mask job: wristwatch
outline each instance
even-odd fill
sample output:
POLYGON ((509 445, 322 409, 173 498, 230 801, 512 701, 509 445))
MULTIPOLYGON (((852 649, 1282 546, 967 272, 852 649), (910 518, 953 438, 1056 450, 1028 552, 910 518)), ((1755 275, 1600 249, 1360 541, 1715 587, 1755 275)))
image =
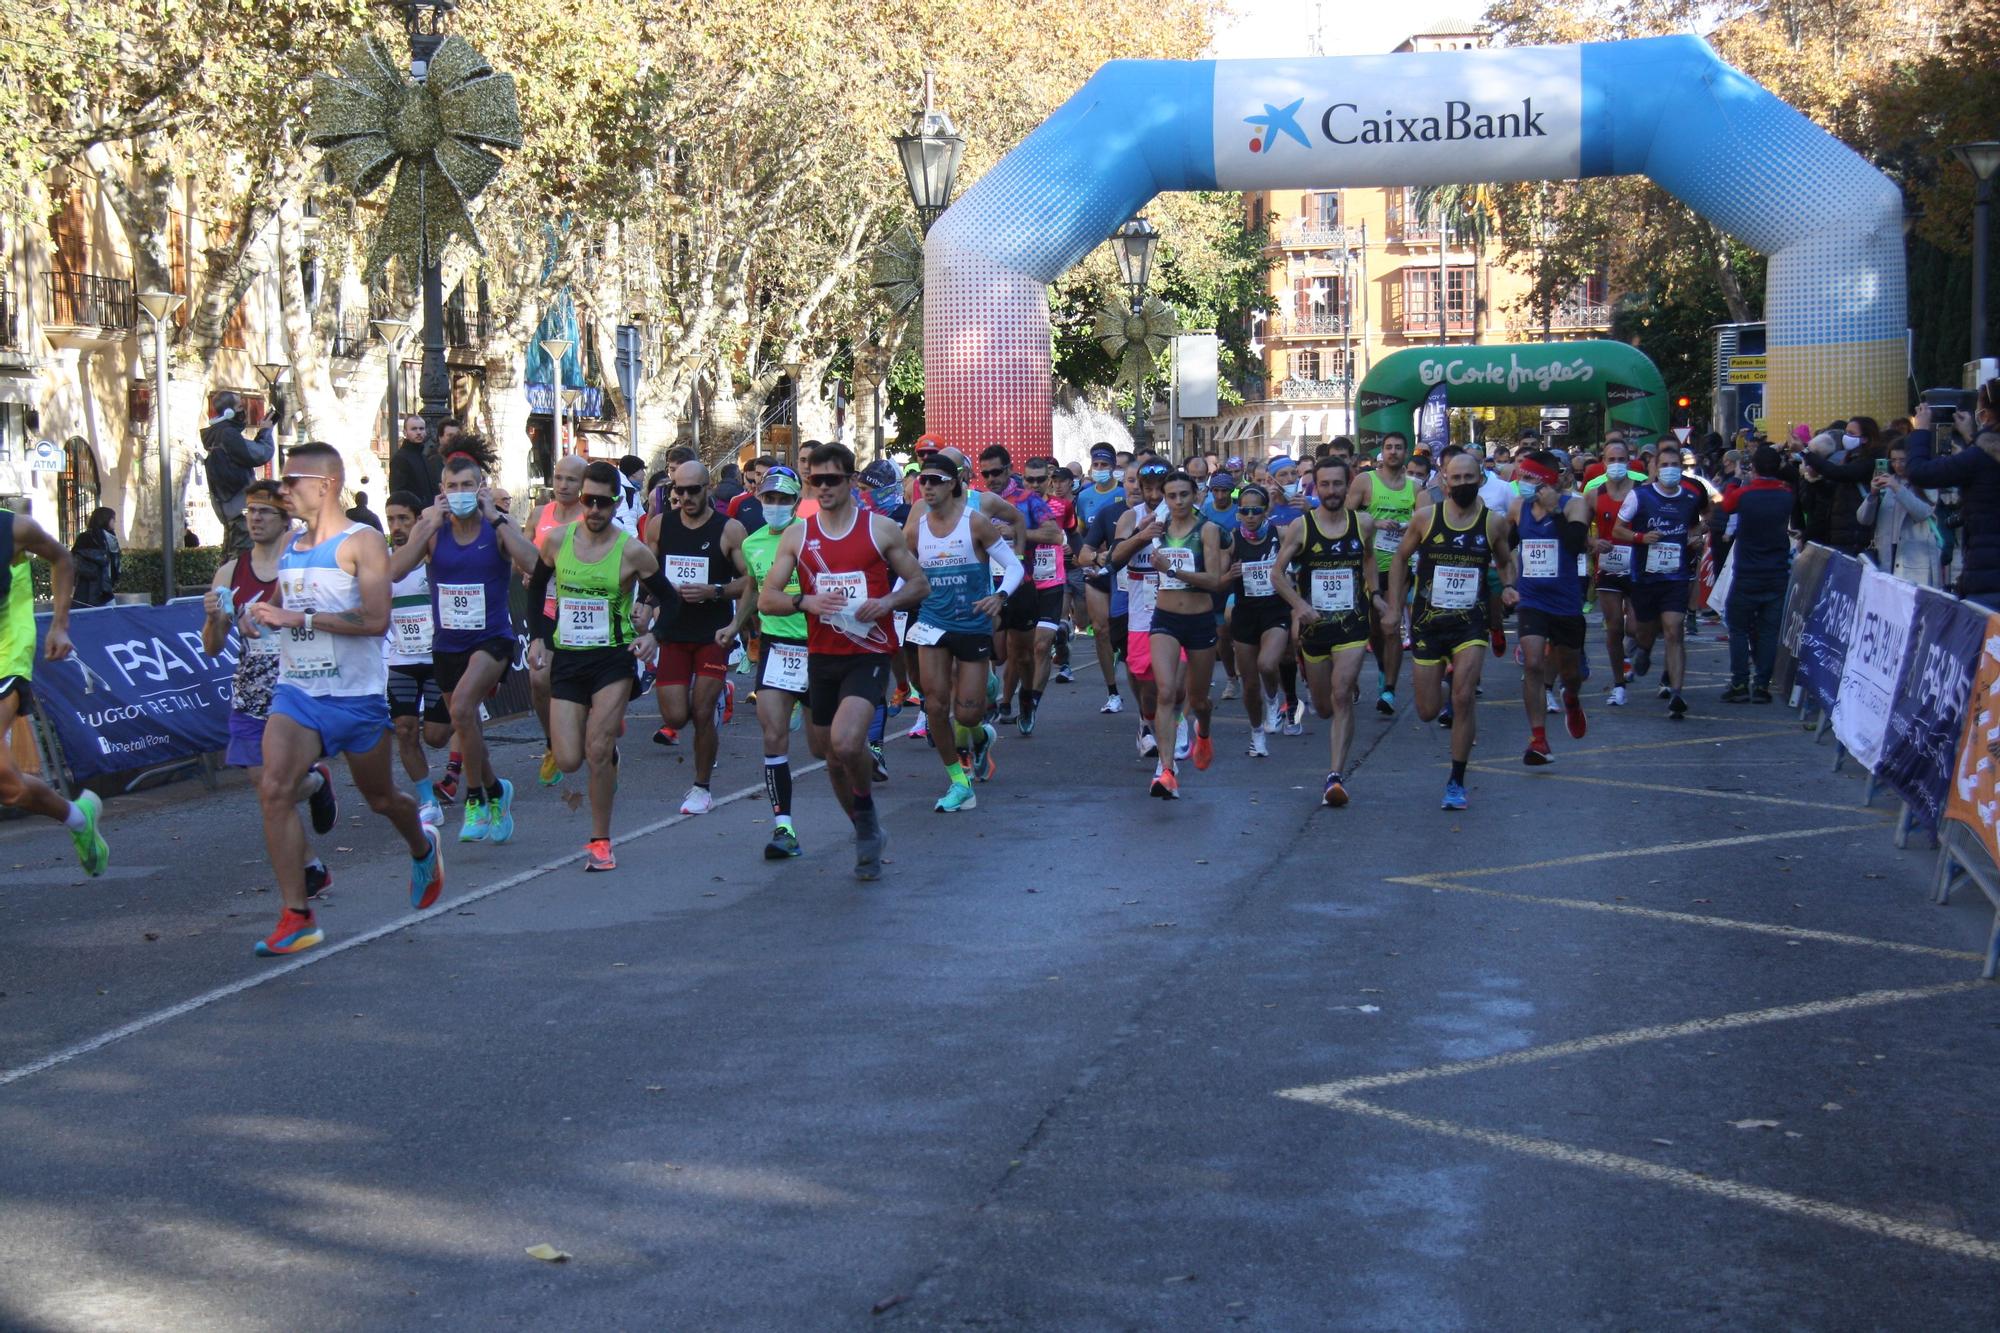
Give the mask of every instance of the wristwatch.
POLYGON ((303 620, 302 627, 305 632, 309 634, 314 633, 314 613, 310 611, 303 613, 303 620))

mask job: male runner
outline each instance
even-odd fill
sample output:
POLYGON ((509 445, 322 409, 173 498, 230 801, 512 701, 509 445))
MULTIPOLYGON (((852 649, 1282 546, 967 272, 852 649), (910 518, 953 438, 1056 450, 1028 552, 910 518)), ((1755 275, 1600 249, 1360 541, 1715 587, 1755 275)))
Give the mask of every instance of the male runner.
MULTIPOLYGON (((1147 549, 1158 578, 1158 600, 1152 617, 1150 650, 1158 691, 1163 699, 1176 699, 1185 690, 1189 712, 1194 716, 1195 732, 1189 753, 1197 770, 1206 770, 1212 761, 1210 689, 1217 641, 1212 595, 1228 578, 1229 560, 1215 525, 1204 520, 1195 507, 1195 485, 1185 472, 1171 472, 1161 489, 1167 513, 1164 520, 1151 515, 1118 547, 1117 558, 1125 562, 1147 549)), ((1177 754, 1163 751, 1150 786, 1150 794, 1161 799, 1178 799, 1177 754)))
MULTIPOLYGON (((1374 470, 1358 475, 1347 492, 1347 507, 1367 513, 1372 521, 1375 560, 1380 578, 1386 580, 1387 570, 1416 508, 1420 493, 1418 481, 1407 469, 1407 437, 1395 431, 1384 434, 1374 470)), ((1375 707, 1380 714, 1393 715, 1396 706, 1395 689, 1400 673, 1402 653, 1402 630, 1389 634, 1372 614, 1369 618, 1371 647, 1378 665, 1378 697, 1375 707)))
POLYGON ((1514 477, 1521 494, 1510 507, 1511 540, 1519 554, 1518 633, 1523 662, 1522 695, 1532 736, 1522 762, 1532 767, 1554 763, 1546 735, 1545 694, 1557 675, 1562 681, 1562 704, 1570 737, 1581 740, 1587 725, 1581 704, 1581 656, 1585 640, 1582 579, 1577 564, 1590 545, 1590 507, 1580 495, 1565 495, 1559 488, 1562 477, 1560 462, 1552 451, 1536 448, 1516 462, 1514 477))
MULTIPOLYGON (((1187 470, 1197 485, 1198 508, 1204 518, 1217 526, 1227 544, 1237 527, 1237 479, 1225 470, 1199 475, 1191 465, 1187 470)), ((1221 697, 1224 701, 1236 698, 1238 693, 1238 656, 1230 622, 1233 589, 1224 589, 1213 596, 1213 603, 1218 629, 1217 654, 1224 667, 1225 683, 1221 697)), ((1271 712, 1277 709, 1274 692, 1265 693, 1271 712)), ((1268 523, 1266 528, 1273 533, 1281 530, 1280 525, 1268 523)), ((1266 514, 1271 510, 1267 499, 1266 514)))
POLYGON ((1110 543, 1103 537, 1117 517, 1115 513, 1101 528, 1096 521, 1100 512, 1123 507, 1127 493, 1115 464, 1116 451, 1105 442, 1092 446, 1089 475, 1092 484, 1078 492, 1075 501, 1079 520, 1084 527, 1083 545, 1079 552, 1079 561, 1086 569, 1084 598, 1095 650, 1107 693, 1099 712, 1119 713, 1123 706, 1116 679, 1116 660, 1122 651, 1123 643, 1114 641, 1111 622, 1114 585, 1108 566, 1110 543))
POLYGON ((1609 706, 1624 706, 1627 701, 1627 663, 1625 653, 1629 599, 1633 585, 1634 547, 1612 540, 1621 506, 1643 476, 1635 480, 1630 474, 1629 450, 1622 435, 1613 432, 1606 440, 1602 474, 1585 486, 1585 498, 1590 505, 1595 527, 1596 578, 1595 595, 1603 620, 1606 645, 1614 678, 1608 699, 1609 706))
POLYGON ((372 810, 389 820, 411 854, 410 902, 419 911, 435 904, 444 881, 440 835, 420 819, 417 805, 392 779, 383 636, 389 628, 390 587, 389 554, 381 533, 344 517, 342 460, 335 447, 315 440, 291 449, 283 481, 286 504, 303 526, 285 545, 278 563, 279 603, 255 602, 245 618, 260 630, 280 630, 280 674, 263 734, 264 767, 260 791, 266 845, 284 904, 276 929, 255 947, 260 957, 290 954, 318 945, 324 937, 308 902, 303 866, 304 841, 295 810, 306 774, 320 758, 345 754, 349 775, 372 810))
MULTIPOLYGON (((442 804, 430 776, 425 746, 446 746, 451 736, 450 712, 433 665, 435 625, 427 565, 420 565, 392 583, 390 629, 384 645, 389 667, 388 685, 389 711, 404 769, 413 783, 421 818, 433 825, 442 824, 442 804)), ((398 491, 386 502, 385 511, 391 552, 407 544, 425 506, 415 495, 398 491)))
POLYGON ((1414 512, 1389 569, 1389 605, 1381 623, 1384 633, 1400 632, 1411 555, 1419 557, 1412 619, 1414 678, 1418 717, 1426 723, 1436 719, 1448 703, 1441 684, 1448 664, 1451 674, 1448 704, 1452 711, 1451 769, 1440 808, 1466 810, 1465 775, 1476 735, 1477 688, 1489 645, 1486 623, 1486 576, 1490 565, 1500 570, 1502 604, 1511 608, 1518 600, 1504 514, 1491 513, 1480 499, 1481 469, 1474 455, 1462 451, 1451 456, 1442 469, 1443 502, 1414 512))
POLYGON ((592 829, 585 849, 587 873, 615 870, 609 828, 617 783, 617 742, 639 669, 658 649, 652 633, 636 631, 630 611, 635 583, 643 585, 659 606, 662 621, 670 622, 681 610, 680 598, 662 577, 654 552, 614 522, 623 499, 620 473, 611 463, 600 460, 586 465, 580 495, 584 519, 549 531, 541 540, 529 587, 532 625, 529 660, 547 670, 551 681, 551 740, 561 771, 571 774, 586 764, 592 829), (556 609, 553 621, 543 611, 552 587, 556 609))
MULTIPOLYGON (((792 813, 793 788, 789 759, 789 740, 797 712, 807 694, 808 628, 802 612, 783 615, 762 614, 756 672, 755 705, 764 744, 764 777, 775 820, 772 835, 763 852, 767 860, 791 859, 801 855, 792 813)), ((774 561, 779 540, 793 523, 801 488, 796 472, 774 462, 760 471, 758 499, 762 522, 742 543, 743 562, 754 588, 760 588, 774 561)), ((795 572, 784 591, 790 596, 801 592, 795 572)), ((757 598, 747 595, 743 600, 754 605, 757 598)))
POLYGON ((1652 647, 1664 628, 1667 642, 1661 682, 1669 697, 1669 718, 1683 720, 1688 708, 1683 696, 1686 665, 1685 622, 1689 604, 1690 571, 1697 567, 1701 534, 1697 525, 1710 500, 1705 488, 1683 481, 1682 460, 1676 451, 1663 447, 1651 481, 1627 494, 1619 508, 1612 539, 1637 545, 1632 603, 1638 647, 1633 666, 1635 676, 1650 659, 1652 647))
POLYGON ((920 684, 930 737, 946 769, 949 787, 933 808, 947 813, 976 808, 972 780, 992 777, 993 725, 984 722, 993 623, 1023 576, 1023 566, 995 524, 969 506, 962 477, 950 457, 938 453, 926 460, 918 476, 924 504, 909 515, 905 532, 930 588, 915 616, 907 638, 918 647, 920 684), (1004 571, 996 590, 990 572, 995 563, 1004 571))
POLYGON ((67 629, 74 586, 74 566, 69 551, 31 519, 0 506, 0 804, 60 821, 70 831, 81 866, 93 877, 100 875, 109 864, 109 849, 98 830, 102 802, 94 792, 84 791, 75 802, 67 801, 40 779, 19 771, 5 742, 16 718, 28 707, 37 639, 30 557, 39 556, 51 565, 52 610, 50 626, 40 654, 45 661, 60 662, 73 651, 67 629))
POLYGON ((1018 630, 1011 636, 1019 689, 1019 728, 1023 738, 1033 735, 1037 711, 1051 671, 1054 641, 1061 624, 1066 577, 1066 532, 1074 512, 1068 500, 1050 495, 1053 459, 1038 458, 1028 461, 1022 478, 1030 494, 1020 503, 1027 520, 1023 530, 1032 587, 1033 622, 1030 631, 1018 630))
POLYGON ((1228 512, 1229 523, 1217 525, 1231 544, 1228 586, 1236 589, 1226 628, 1243 688, 1243 697, 1250 724, 1249 756, 1268 757, 1266 731, 1279 726, 1279 667, 1291 644, 1291 614, 1276 585, 1276 564, 1283 534, 1265 522, 1271 507, 1268 493, 1261 486, 1245 486, 1228 512))
POLYGON ((819 511, 786 529, 759 595, 759 610, 768 616, 806 613, 808 626, 808 735, 814 755, 824 758, 836 797, 856 828, 856 878, 879 879, 886 840, 872 797, 873 758, 866 740, 875 709, 884 703, 891 674, 888 657, 896 651, 892 614, 919 605, 928 593, 928 584, 897 527, 883 516, 861 512, 853 497, 854 458, 850 450, 836 443, 821 443, 807 454, 808 474, 819 511), (785 592, 796 570, 802 593, 785 592), (892 592, 895 577, 904 582, 892 592))
MULTIPOLYGON (((565 454, 555 462, 552 472, 552 499, 536 511, 532 527, 532 539, 537 548, 551 531, 578 520, 583 516, 580 494, 587 459, 575 454, 565 454)), ((546 740, 549 735, 550 680, 546 662, 542 670, 530 670, 531 699, 546 740)), ((546 745, 537 780, 545 787, 560 782, 561 772, 555 763, 553 745, 546 745)), ((555 608, 551 602, 544 607, 545 614, 553 619, 555 608)))
POLYGON ((1336 809, 1349 803, 1343 777, 1352 742, 1356 688, 1371 624, 1386 618, 1388 604, 1379 590, 1383 571, 1374 554, 1378 546, 1371 513, 1350 503, 1352 467, 1346 459, 1327 457, 1314 463, 1314 487, 1321 504, 1286 527, 1273 568, 1274 587, 1297 616, 1299 649, 1316 712, 1329 719, 1329 768, 1321 801, 1336 809))
MULTIPOLYGON (((273 631, 260 632, 244 615, 254 603, 276 600, 278 562, 290 532, 290 519, 279 483, 261 477, 246 486, 244 518, 251 545, 219 566, 204 600, 203 652, 212 657, 223 652, 232 623, 239 629, 238 661, 232 682, 225 765, 245 769, 254 785, 261 786, 263 771, 263 736, 279 668, 279 635, 273 631)), ((293 803, 307 802, 314 832, 323 836, 331 831, 337 819, 337 803, 326 764, 314 763, 302 778, 293 803)), ((303 866, 308 898, 318 898, 333 881, 330 871, 315 853, 303 866)))
MULTIPOLYGON (((1172 468, 1149 454, 1132 467, 1127 490, 1139 498, 1115 522, 1107 565, 1123 578, 1128 595, 1125 667, 1141 715, 1136 744, 1141 757, 1154 757, 1159 750, 1154 723, 1161 700, 1152 666, 1151 631, 1160 579, 1153 565, 1151 544, 1136 543, 1129 557, 1118 559, 1119 550, 1144 524, 1165 516, 1163 485, 1172 468)), ((1178 695, 1166 698, 1168 718, 1180 708, 1178 695)))
POLYGON ((680 611, 659 638, 661 650, 655 685, 663 725, 677 731, 693 723, 695 777, 679 808, 682 814, 701 815, 713 809, 712 776, 719 746, 718 711, 724 700, 730 645, 755 609, 749 597, 741 550, 745 534, 741 524, 716 510, 709 501, 709 475, 703 463, 692 461, 677 465, 671 476, 669 509, 652 520, 652 542, 664 577, 679 591, 680 611), (740 608, 732 609, 732 599, 740 599, 740 608))
MULTIPOLYGON (((992 720, 1002 723, 1016 722, 1015 700, 1020 684, 1020 664, 1032 652, 1032 642, 1026 652, 1017 648, 1017 640, 1025 636, 1032 641, 1038 604, 1032 583, 1025 580, 1010 598, 995 632, 995 654, 1001 673, 1000 697, 992 720)), ((1002 532, 1015 546, 1018 555, 1026 553, 1025 531, 1042 523, 1038 499, 1011 470, 1011 455, 1005 447, 997 444, 984 448, 979 455, 979 470, 983 492, 1013 505, 1019 516, 1017 520, 997 518, 1002 532)))

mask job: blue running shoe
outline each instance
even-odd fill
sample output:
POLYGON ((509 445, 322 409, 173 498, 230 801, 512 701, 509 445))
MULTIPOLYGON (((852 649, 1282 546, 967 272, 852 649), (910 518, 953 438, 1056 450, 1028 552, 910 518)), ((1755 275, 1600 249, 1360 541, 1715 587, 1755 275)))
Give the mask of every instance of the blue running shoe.
POLYGON ((501 796, 498 801, 488 803, 488 828, 487 841, 494 843, 503 843, 511 839, 515 830, 515 822, 511 812, 511 805, 514 794, 514 787, 510 780, 500 779, 501 796))
POLYGON ((411 875, 411 905, 418 910, 428 909, 436 902, 441 892, 444 880, 441 850, 441 841, 437 828, 424 824, 423 831, 430 845, 429 854, 423 858, 413 860, 411 875))
POLYGON ((1461 811, 1468 809, 1467 793, 1465 787, 1458 782, 1447 781, 1440 809, 1461 811))

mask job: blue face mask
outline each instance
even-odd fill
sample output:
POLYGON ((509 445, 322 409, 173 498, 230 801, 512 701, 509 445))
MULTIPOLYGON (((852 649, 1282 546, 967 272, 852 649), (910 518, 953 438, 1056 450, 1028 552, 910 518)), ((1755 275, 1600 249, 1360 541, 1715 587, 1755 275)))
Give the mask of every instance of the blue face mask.
POLYGON ((1532 498, 1538 492, 1539 484, 1530 480, 1521 480, 1516 483, 1517 489, 1522 496, 1532 498))
POLYGON ((447 505, 454 516, 463 517, 470 516, 477 512, 480 506, 479 495, 475 492, 453 492, 446 496, 447 505))
POLYGON ((1683 469, 1677 465, 1662 465, 1657 468, 1657 479, 1663 486, 1671 488, 1679 485, 1682 479, 1683 469))
POLYGON ((871 496, 874 507, 880 512, 887 512, 896 508, 901 502, 901 494, 900 487, 896 485, 889 485, 873 489, 871 496))
POLYGON ((1093 469, 1091 474, 1094 483, 1101 485, 1109 483, 1112 477, 1112 471, 1107 468, 1093 469))
POLYGON ((781 530, 792 521, 794 506, 790 504, 778 504, 767 500, 762 503, 761 508, 766 524, 774 530, 781 530))

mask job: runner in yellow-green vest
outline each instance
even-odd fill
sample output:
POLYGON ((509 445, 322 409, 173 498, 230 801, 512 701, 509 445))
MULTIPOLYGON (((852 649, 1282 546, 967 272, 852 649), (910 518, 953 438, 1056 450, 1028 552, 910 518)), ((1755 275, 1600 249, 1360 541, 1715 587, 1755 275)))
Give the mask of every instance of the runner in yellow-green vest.
MULTIPOLYGON (((1399 431, 1384 435, 1375 469, 1357 474, 1348 492, 1346 508, 1369 515, 1373 521, 1373 546, 1380 582, 1386 587, 1386 577, 1402 537, 1419 505, 1430 503, 1427 495, 1406 471, 1408 441, 1399 431)), ((1393 716, 1396 707, 1395 690, 1400 671, 1403 647, 1400 629, 1387 630, 1376 617, 1371 617, 1370 645, 1378 663, 1378 713, 1393 716)))
POLYGON ((101 803, 95 792, 83 791, 76 802, 67 801, 40 779, 21 772, 14 764, 9 741, 15 719, 24 713, 32 698, 31 681, 37 649, 30 557, 39 556, 51 565, 52 619, 39 656, 52 663, 65 659, 72 651, 68 628, 75 573, 69 551, 29 518, 0 507, 0 804, 61 821, 71 834, 80 863, 90 876, 100 875, 109 863, 109 848, 98 831, 101 803))
MULTIPOLYGON (((803 611, 784 615, 761 614, 760 649, 756 669, 754 697, 764 745, 764 780, 773 811, 774 829, 763 855, 771 861, 801 856, 792 816, 792 778, 789 763, 789 736, 798 719, 798 707, 805 695, 808 625, 803 611)), ((802 486, 796 473, 786 466, 773 466, 762 479, 757 496, 766 524, 745 537, 741 550, 751 578, 752 600, 772 568, 781 538, 793 522, 802 486)), ((795 597, 802 591, 795 571, 784 592, 795 597)))

